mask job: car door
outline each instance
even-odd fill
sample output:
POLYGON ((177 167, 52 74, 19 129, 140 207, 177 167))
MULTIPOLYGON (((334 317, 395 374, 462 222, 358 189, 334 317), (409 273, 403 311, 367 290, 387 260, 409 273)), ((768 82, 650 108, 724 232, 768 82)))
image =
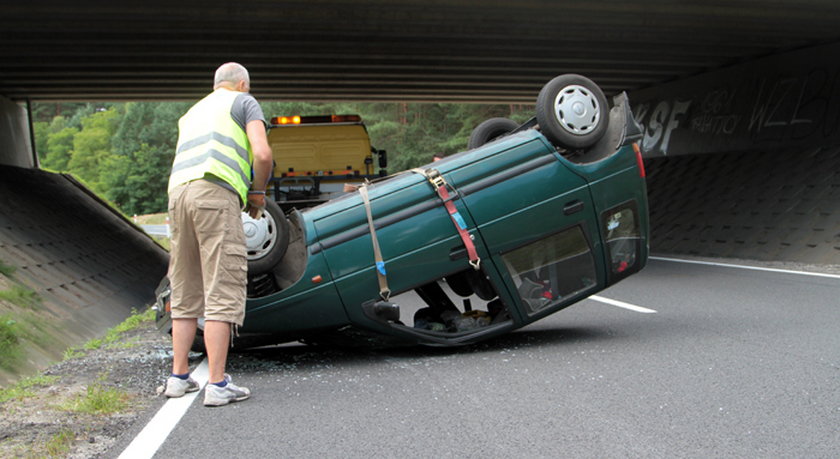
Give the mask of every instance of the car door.
MULTIPOLYGON (((375 223, 377 239, 383 256, 388 286, 391 294, 396 295, 436 280, 468 266, 465 258, 451 257, 452 248, 462 247, 460 238, 448 214, 426 178, 408 171, 376 184, 369 189, 371 213, 375 223)), ((363 310, 362 305, 379 298, 371 235, 362 198, 356 193, 309 211, 319 238, 318 251, 323 252, 347 312, 352 321, 379 330, 384 330, 387 325, 379 324, 363 310)), ((461 202, 456 202, 456 206, 464 216, 467 228, 471 230, 474 226, 461 202)), ((478 247, 481 255, 485 255, 482 247, 478 247)))
POLYGON ((506 304, 518 311, 520 324, 528 323, 563 308, 601 288, 605 283, 602 250, 592 198, 587 181, 570 167, 562 157, 534 129, 485 145, 480 149, 498 149, 496 154, 452 172, 451 180, 458 189, 488 251, 495 273, 491 273, 485 260, 484 268, 488 275, 498 277, 507 292, 499 292, 506 304))

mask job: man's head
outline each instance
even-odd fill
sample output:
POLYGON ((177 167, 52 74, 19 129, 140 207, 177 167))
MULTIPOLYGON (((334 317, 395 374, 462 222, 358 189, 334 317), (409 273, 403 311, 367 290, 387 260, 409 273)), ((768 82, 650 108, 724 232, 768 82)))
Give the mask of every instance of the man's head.
POLYGON ((248 72, 246 68, 240 64, 233 62, 222 64, 216 71, 213 89, 223 88, 243 92, 250 92, 250 80, 248 72))

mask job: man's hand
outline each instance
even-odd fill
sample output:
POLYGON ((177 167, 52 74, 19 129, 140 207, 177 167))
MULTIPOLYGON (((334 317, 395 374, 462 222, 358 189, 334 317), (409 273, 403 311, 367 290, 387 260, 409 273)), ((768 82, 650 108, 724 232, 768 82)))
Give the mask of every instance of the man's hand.
POLYGON ((249 194, 247 198, 248 200, 245 210, 249 215, 252 219, 257 219, 261 218, 262 212, 265 207, 265 194, 249 194))

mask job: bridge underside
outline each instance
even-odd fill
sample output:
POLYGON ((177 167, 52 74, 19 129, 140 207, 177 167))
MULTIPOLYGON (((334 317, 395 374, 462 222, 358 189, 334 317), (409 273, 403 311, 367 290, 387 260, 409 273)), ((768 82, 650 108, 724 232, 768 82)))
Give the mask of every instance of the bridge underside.
POLYGON ((237 60, 252 70, 254 95, 263 100, 338 100, 448 101, 532 103, 543 82, 560 73, 584 73, 610 93, 632 91, 781 52, 837 41, 840 4, 833 0, 739 0, 700 2, 649 0, 630 2, 619 0, 564 1, 544 0, 502 1, 494 0, 332 0, 231 2, 214 0, 118 2, 42 0, 4 4, 0 22, 0 63, 0 94, 15 100, 78 100, 197 99, 209 88, 212 71, 222 62, 237 60))

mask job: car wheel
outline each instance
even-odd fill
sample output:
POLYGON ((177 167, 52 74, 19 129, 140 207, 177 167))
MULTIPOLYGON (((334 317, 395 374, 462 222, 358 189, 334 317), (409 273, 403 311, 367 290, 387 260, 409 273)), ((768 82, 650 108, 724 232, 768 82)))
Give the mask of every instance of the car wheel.
POLYGON ((471 133, 468 143, 468 149, 476 148, 507 134, 519 126, 515 121, 505 118, 490 118, 477 126, 471 133))
POLYGON ((241 217, 246 240, 249 277, 267 272, 273 269, 285 255, 289 241, 289 224, 283 212, 277 203, 268 198, 260 219, 253 219, 246 212, 242 213, 241 217))
POLYGON ((606 97, 598 86, 586 77, 574 74, 565 74, 557 77, 548 82, 539 93, 536 106, 536 118, 542 132, 555 146, 567 149, 584 149, 593 145, 604 135, 608 124, 608 109, 606 97))
POLYGON ((469 284, 476 295, 483 300, 490 301, 498 296, 489 280, 487 278, 483 271, 470 269, 466 271, 469 284))

